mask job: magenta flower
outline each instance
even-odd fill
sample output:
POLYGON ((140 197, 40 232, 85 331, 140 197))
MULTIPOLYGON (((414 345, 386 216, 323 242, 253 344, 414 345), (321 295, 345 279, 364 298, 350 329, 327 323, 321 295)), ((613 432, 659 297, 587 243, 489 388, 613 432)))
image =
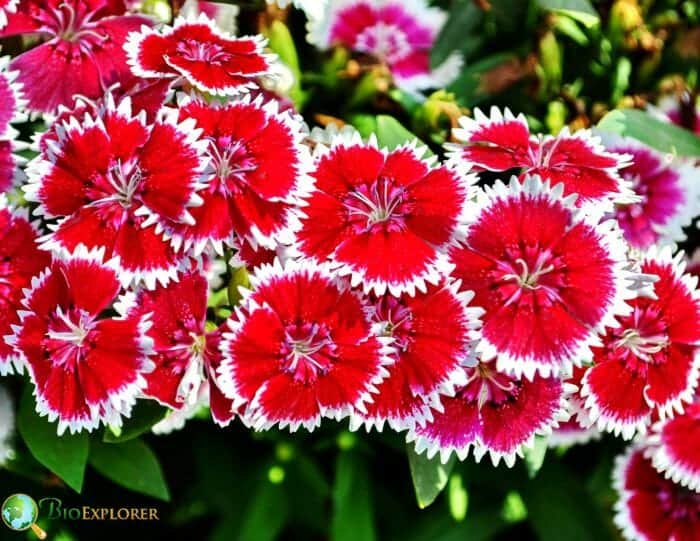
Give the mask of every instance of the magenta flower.
POLYGON ((49 218, 61 218, 44 240, 43 247, 71 254, 80 243, 88 248, 105 247, 106 257, 119 257, 120 280, 124 283, 143 281, 152 289, 157 281, 163 284, 175 277, 181 258, 163 237, 162 230, 180 222, 195 223, 187 208, 202 202, 195 192, 203 179, 205 160, 202 155, 206 142, 196 140, 201 131, 195 128, 192 119, 178 124, 168 117, 148 125, 144 113, 132 116, 129 99, 123 100, 117 108, 110 98, 98 116, 71 117, 63 123, 56 142, 47 142, 47 149, 30 164, 28 171, 30 179, 24 188, 28 199, 40 203, 38 212, 49 218))
POLYGON ((618 457, 613 476, 615 486, 619 498, 615 505, 615 523, 620 529, 624 538, 629 541, 697 541, 700 530, 700 494, 667 480, 653 468, 649 460, 644 458, 644 447, 631 447, 625 455, 618 457))
POLYGON ((230 96, 245 92, 257 86, 256 79, 270 71, 273 56, 263 53, 265 42, 260 36, 250 37, 233 37, 221 31, 204 13, 195 20, 177 19, 173 28, 167 27, 159 31, 146 27, 129 35, 126 47, 128 62, 134 74, 144 78, 159 78, 183 79, 200 91, 222 96, 230 96))
POLYGON ((379 149, 374 141, 362 143, 358 136, 348 137, 340 134, 334 141, 329 151, 318 159, 314 173, 315 188, 303 210, 302 226, 297 235, 297 249, 303 256, 319 262, 328 261, 343 275, 350 275, 353 287, 361 283, 366 292, 373 291, 381 297, 387 290, 396 297, 405 292, 414 296, 416 289, 426 292, 426 282, 436 284, 450 270, 445 252, 459 235, 458 229, 474 177, 470 176, 461 177, 451 170, 420 158, 421 152, 409 144, 390 152, 379 149))
POLYGON ((0 194, 9 191, 18 175, 18 166, 27 162, 13 152, 27 147, 17 140, 18 133, 11 123, 25 120, 24 110, 26 105, 21 83, 16 81, 18 72, 10 70, 8 66, 10 57, 0 57, 0 194))
POLYGON ((618 318, 618 323, 603 337, 602 346, 594 348, 595 365, 584 375, 582 394, 587 397, 585 406, 591 418, 601 430, 613 432, 629 439, 637 432, 645 432, 652 419, 659 415, 662 419, 683 411, 682 403, 692 401, 694 389, 697 385, 700 366, 700 296, 696 290, 697 278, 684 274, 680 255, 672 260, 670 250, 666 249, 659 254, 649 253, 640 264, 642 272, 660 277, 654 286, 656 298, 638 297, 629 302, 633 312, 618 318))
POLYGON ((453 130, 453 135, 460 144, 448 144, 449 163, 454 167, 464 170, 501 172, 515 169, 524 174, 537 175, 555 185, 561 183, 564 187, 564 196, 578 193, 577 206, 592 203, 629 202, 635 200, 628 185, 620 176, 618 170, 629 163, 629 156, 605 151, 599 139, 586 130, 581 130, 571 135, 566 127, 556 136, 535 136, 531 134, 524 115, 515 116, 506 108, 503 113, 493 106, 489 118, 478 109, 474 110, 474 119, 462 116, 459 120, 460 128, 453 130))
POLYGON ((53 421, 58 419, 58 435, 62 434, 67 427, 72 433, 86 429, 90 431, 102 424, 120 426, 122 417, 128 417, 138 394, 145 385, 143 373, 153 367, 148 358, 152 344, 145 334, 150 324, 146 317, 113 317, 105 314, 112 306, 120 290, 118 271, 112 261, 103 264, 104 254, 102 250, 88 251, 82 246, 76 250, 75 257, 66 261, 55 259, 43 273, 34 279, 23 301, 24 310, 20 312, 21 324, 13 326, 14 334, 10 342, 23 357, 34 385, 38 412, 53 421))
POLYGON ((700 101, 686 108, 682 107, 679 97, 675 96, 667 96, 659 100, 658 107, 650 107, 651 110, 663 119, 667 120, 681 127, 689 127, 695 134, 700 136, 700 101))
POLYGON ((4 195, 0 195, 0 376, 13 372, 13 367, 22 370, 21 358, 11 346, 5 343, 3 336, 12 335, 12 326, 19 324, 20 320, 17 311, 21 309, 21 303, 24 289, 30 286, 32 277, 39 274, 51 261, 49 254, 38 249, 36 242, 38 234, 34 225, 30 223, 26 210, 14 210, 8 206, 4 195))
POLYGON ((128 315, 136 317, 149 315, 152 325, 147 334, 153 342, 153 360, 155 367, 153 371, 145 375, 146 383, 144 394, 174 409, 181 409, 196 404, 204 389, 210 397, 213 418, 224 427, 233 418, 232 403, 223 397, 217 386, 216 371, 222 359, 219 349, 220 335, 218 331, 210 332, 206 331, 207 281, 199 272, 178 276, 178 281, 151 291, 140 290, 128 315))
POLYGON ((180 107, 180 120, 193 119, 203 131, 202 138, 207 144, 206 155, 210 161, 212 172, 206 188, 199 193, 204 204, 191 210, 195 223, 178 225, 172 230, 173 242, 178 246, 198 254, 208 245, 213 245, 220 253, 222 244, 231 245, 235 236, 252 245, 271 249, 281 242, 290 244, 293 240, 293 230, 298 229, 299 223, 297 207, 304 190, 308 190, 309 181, 306 175, 311 166, 307 148, 303 144, 302 119, 291 114, 278 112, 276 102, 263 103, 261 99, 251 100, 246 98, 224 106, 210 105, 193 99, 180 107))
POLYGON ((450 257, 456 267, 452 275, 462 280, 464 289, 475 291, 474 304, 484 308, 482 338, 477 349, 485 359, 497 358, 498 370, 530 378, 538 371, 544 377, 565 372, 591 358, 590 346, 596 343, 604 327, 616 324, 614 316, 630 312, 624 300, 633 295, 629 290, 626 250, 613 221, 599 223, 596 217, 585 215, 573 207, 572 197, 562 198, 562 184, 551 188, 536 177, 526 177, 522 184, 514 176, 508 187, 499 181, 478 195, 478 207, 463 245, 451 248, 450 257))
POLYGON ((272 266, 261 266, 252 278, 254 291, 246 293, 242 309, 229 322, 230 333, 224 333, 221 348, 223 354, 219 382, 226 396, 234 400, 234 406, 244 405, 243 421, 259 430, 277 425, 295 430, 301 425, 310 430, 319 425, 322 417, 340 419, 358 410, 362 412, 376 386, 387 374, 383 365, 388 364, 386 341, 375 337, 366 314, 366 307, 361 298, 331 276, 326 267, 305 263, 287 263, 284 268, 277 262, 272 266))
POLYGON ((71 106, 75 95, 81 95, 93 99, 101 97, 108 88, 115 84, 123 84, 132 78, 123 47, 128 33, 150 23, 149 19, 135 15, 126 15, 124 6, 120 1, 109 2, 105 0, 20 0, 15 13, 8 15, 8 24, 0 31, 0 35, 38 34, 45 39, 41 43, 16 57, 10 66, 19 72, 18 81, 23 83, 29 110, 38 112, 54 113, 60 105, 71 106))
POLYGON ((455 53, 434 70, 430 66, 430 52, 437 37, 446 20, 446 14, 438 8, 430 7, 425 0, 413 0, 406 2, 395 0, 330 0, 321 17, 311 19, 310 41, 322 49, 340 45, 354 51, 374 56, 388 67, 398 87, 410 92, 445 87, 457 77, 462 64, 461 56, 455 53))
POLYGON ((377 335, 392 339, 392 364, 387 367, 389 377, 377 385, 378 394, 372 396, 372 402, 366 405, 366 412, 357 412, 351 420, 351 428, 356 428, 364 424, 368 431, 373 425, 381 431, 385 422, 396 431, 413 427, 415 423, 423 424, 432 418, 431 407, 440 408, 441 395, 453 396, 457 387, 465 384, 463 365, 475 365, 474 346, 478 333, 480 308, 467 307, 474 294, 459 291, 459 283, 429 286, 427 293, 418 293, 413 297, 404 294, 398 299, 388 294, 374 300, 369 312, 377 335))
POLYGON ((462 461, 472 452, 477 462, 488 452, 495 466, 502 458, 509 467, 513 466, 517 456, 522 456, 523 448, 533 446, 535 435, 548 435, 558 422, 567 418, 564 385, 558 377, 546 378, 536 376, 531 380, 519 380, 496 370, 492 362, 480 362, 477 366, 464 369, 467 383, 457 391, 454 397, 442 398, 442 411, 433 413, 433 419, 423 426, 417 425, 408 433, 407 442, 415 441, 415 450, 419 453, 426 451, 429 459, 439 453, 441 461, 445 464, 453 452, 462 461))
POLYGON ((696 215, 700 213, 700 169, 689 163, 674 162, 670 156, 665 156, 633 140, 607 136, 603 139, 607 149, 612 152, 626 154, 633 157, 632 162, 620 170, 621 175, 628 183, 640 201, 624 205, 618 205, 615 209, 615 217, 623 230, 627 241, 633 247, 643 250, 655 245, 659 246, 686 239, 683 228, 691 224, 696 215))

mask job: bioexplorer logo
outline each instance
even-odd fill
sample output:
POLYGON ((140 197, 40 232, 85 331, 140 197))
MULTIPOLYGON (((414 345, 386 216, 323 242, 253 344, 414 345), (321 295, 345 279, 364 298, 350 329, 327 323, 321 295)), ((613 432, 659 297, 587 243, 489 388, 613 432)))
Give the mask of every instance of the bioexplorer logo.
POLYGON ((46 539, 47 535, 36 523, 39 513, 39 509, 35 500, 26 494, 19 493, 12 495, 5 499, 0 510, 0 516, 7 527, 15 531, 23 531, 31 529, 40 540, 46 539))
POLYGON ((159 509, 151 507, 101 507, 87 506, 73 507, 65 506, 60 498, 41 498, 38 503, 31 497, 25 494, 17 493, 6 498, 0 509, 0 514, 5 525, 12 530, 21 532, 30 529, 42 540, 46 539, 47 535, 36 523, 40 510, 43 518, 50 520, 99 521, 160 521, 159 509))

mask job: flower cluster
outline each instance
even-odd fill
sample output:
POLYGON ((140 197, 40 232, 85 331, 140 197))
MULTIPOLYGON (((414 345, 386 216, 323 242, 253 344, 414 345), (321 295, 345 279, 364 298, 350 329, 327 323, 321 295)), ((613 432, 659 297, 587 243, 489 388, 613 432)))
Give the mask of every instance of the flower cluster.
MULTIPOLYGON (((183 417, 204 404, 221 427, 237 419, 253 430, 315 428, 325 419, 346 420, 352 430, 395 429, 429 457, 489 458, 510 465, 541 435, 555 442, 581 442, 607 431, 638 442, 618 464, 619 522, 628 538, 681 539, 698 521, 700 478, 700 399, 696 392, 700 368, 700 293, 674 244, 700 213, 698 165, 662 155, 632 140, 601 137, 588 130, 533 135, 524 116, 496 109, 460 119, 442 162, 415 140, 390 149, 350 129, 309 130, 296 112, 263 88, 263 79, 276 74, 277 62, 261 36, 237 37, 224 32, 204 13, 159 27, 118 0, 23 0, 0 13, 2 36, 40 32, 41 40, 0 70, 0 145, 8 145, 0 170, 0 189, 18 202, 20 192, 34 213, 0 195, 0 337, 0 374, 26 370, 33 384, 37 411, 57 423, 58 434, 121 425, 138 400, 155 400, 183 417), (44 114, 48 130, 33 141, 36 155, 23 170, 28 178, 15 188, 17 132, 9 125, 26 113, 44 114), (229 283, 226 310, 211 301, 226 287, 229 283)), ((324 20, 315 20, 311 36, 320 47, 339 45, 376 57, 389 68, 397 85, 413 92, 444 83, 459 58, 431 72, 427 55, 445 15, 419 1, 330 1, 324 20)))

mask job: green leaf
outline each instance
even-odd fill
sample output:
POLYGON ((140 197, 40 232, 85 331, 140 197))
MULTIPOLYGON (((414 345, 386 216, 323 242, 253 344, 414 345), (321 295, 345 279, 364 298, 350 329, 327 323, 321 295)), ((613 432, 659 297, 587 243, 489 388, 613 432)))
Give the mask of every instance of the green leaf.
MULTIPOLYGON (((392 150, 407 142, 415 140, 421 145, 426 145, 392 116, 384 115, 378 115, 376 118, 376 136, 380 146, 385 146, 392 150)), ((433 155, 426 146, 426 155, 433 155)))
POLYGON ((500 517, 497 509, 488 507, 480 510, 469 511, 468 519, 460 523, 456 523, 451 517, 444 513, 430 515, 427 520, 413 521, 411 525, 399 539, 403 541, 491 541, 495 539, 513 539, 514 535, 495 537, 508 525, 500 517))
POLYGON ((483 11, 476 6, 471 0, 459 0, 454 2, 446 22, 442 28, 431 50, 431 68, 439 67, 454 51, 463 51, 476 41, 476 39, 465 39, 468 35, 476 33, 483 20, 483 11))
POLYGON ((276 19, 270 25, 265 33, 268 40, 268 45, 272 51, 276 53, 280 59, 291 71, 294 78, 294 83, 289 93, 290 97, 298 109, 302 107, 306 99, 306 96, 301 87, 301 73, 298 55, 294 41, 288 28, 282 21, 276 19))
POLYGON ((360 454, 355 451, 343 451, 339 454, 336 466, 336 476, 333 491, 333 512, 330 536, 331 541, 372 541, 376 539, 370 490, 370 481, 366 463, 360 454))
POLYGON ((621 57, 617 63, 614 72, 613 80, 612 82, 613 86, 611 100, 612 103, 617 103, 623 96, 625 92, 629 87, 630 83, 630 78, 632 71, 632 63, 627 57, 621 57))
POLYGON ((539 474, 536 482, 524 483, 521 494, 528 513, 529 519, 539 541, 611 541, 612 538, 606 524, 602 509, 596 507, 590 494, 583 488, 581 480, 569 473, 559 461, 550 460, 543 467, 539 474))
POLYGON ((531 479, 535 477, 543 465, 547 449, 547 437, 536 436, 532 448, 525 448, 524 453, 524 460, 528 475, 531 479))
POLYGON ((537 0, 537 5, 542 9, 567 15, 572 18, 577 20, 586 26, 590 27, 600 23, 600 18, 598 13, 589 0, 537 0))
POLYGON ((81 492, 88 457, 89 441, 88 434, 84 431, 74 435, 66 433, 58 437, 56 424, 49 423, 45 417, 39 417, 35 411, 35 402, 30 387, 26 387, 21 398, 17 421, 18 429, 29 450, 36 460, 66 482, 76 492, 81 492))
POLYGON ((468 493, 463 483, 462 476, 457 473, 452 473, 449 479, 448 490, 448 502, 451 516, 453 517, 456 522, 463 522, 466 516, 468 507, 468 493))
POLYGON ((428 507, 437 497, 447 484, 450 473, 454 466, 455 461, 454 454, 450 459, 447 464, 442 464, 438 455, 429 460, 425 454, 417 454, 413 445, 409 444, 407 447, 408 460, 418 505, 422 509, 428 507))
POLYGON ((575 20, 568 16, 562 14, 555 17, 553 22, 553 26, 557 32, 562 34, 568 37, 581 46, 586 46, 589 42, 589 38, 580 28, 575 20))
POLYGON ((110 428, 105 431, 103 438, 103 442, 114 443, 121 443, 135 438, 150 430, 152 426, 162 420, 168 410, 157 402, 152 400, 139 400, 133 409, 130 418, 125 421, 122 427, 114 429, 110 428))
POLYGON ((107 444, 94 441, 90 451, 89 462, 99 473, 117 484, 130 490, 151 496, 166 501, 170 499, 169 491, 158 460, 150 447, 140 440, 135 439, 119 444, 107 444))
POLYGON ((238 288, 241 287, 249 290, 251 286, 249 275, 247 269, 244 267, 232 268, 229 284, 227 288, 228 293, 229 303, 232 306, 237 306, 242 299, 242 295, 238 288))
POLYGON ((368 138, 372 133, 376 133, 377 127, 376 117, 372 115, 363 113, 351 114, 347 119, 350 124, 358 131, 363 138, 368 138))
POLYGON ((547 32, 540 40, 539 46, 540 50, 540 63, 544 73, 546 85, 548 89, 557 90, 560 84, 562 75, 563 55, 562 50, 553 32, 547 32))
POLYGON ((455 94, 463 106, 472 107, 487 98, 488 94, 483 87, 484 74, 517 57, 510 53, 496 53, 464 67, 455 81, 448 86, 448 91, 455 94))
POLYGON ((240 533, 237 541, 274 541, 285 526, 289 515, 287 500, 283 486, 265 481, 260 481, 244 516, 244 520, 240 527, 240 533))
POLYGON ((597 125, 600 130, 634 138, 660 151, 683 156, 700 157, 700 138, 691 132, 667 122, 655 118, 644 111, 633 109, 619 109, 607 113, 597 125))
POLYGON ((501 518, 508 523, 515 523, 523 521, 527 518, 527 509, 519 493, 515 491, 510 491, 506 494, 501 512, 501 518))

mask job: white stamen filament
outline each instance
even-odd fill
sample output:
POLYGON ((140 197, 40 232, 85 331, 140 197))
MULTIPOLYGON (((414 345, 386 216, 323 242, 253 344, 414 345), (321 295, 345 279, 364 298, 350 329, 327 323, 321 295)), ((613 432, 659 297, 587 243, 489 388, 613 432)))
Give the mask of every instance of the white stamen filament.
POLYGON ((645 361, 649 362, 653 361, 652 355, 658 353, 664 349, 669 345, 668 338, 664 335, 660 334, 642 337, 637 329, 626 329, 615 343, 615 348, 626 347, 636 356, 645 361))

